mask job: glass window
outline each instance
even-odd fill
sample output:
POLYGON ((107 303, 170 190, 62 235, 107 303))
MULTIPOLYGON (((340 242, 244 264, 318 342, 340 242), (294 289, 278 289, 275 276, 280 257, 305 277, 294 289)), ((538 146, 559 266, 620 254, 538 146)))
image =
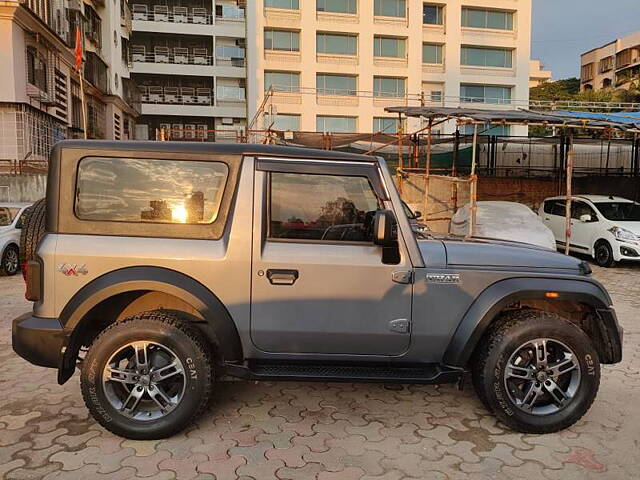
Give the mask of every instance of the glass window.
POLYGON ((299 8, 299 0, 265 0, 264 7, 271 8, 287 9, 298 10, 299 8))
POLYGON ((299 32, 295 31, 269 29, 265 29, 264 34, 264 48, 268 50, 295 51, 299 51, 299 32))
POLYGON ((31 47, 27 47, 27 82, 39 88, 41 91, 48 92, 48 78, 47 65, 42 55, 35 49, 31 47))
POLYGON ((275 115, 265 115, 265 128, 269 128, 275 130, 279 130, 284 131, 288 130, 295 131, 300 131, 300 115, 296 114, 277 114, 275 115))
POLYGON ((398 118, 388 117, 374 117, 373 122, 373 132, 380 132, 388 134, 395 134, 398 132, 400 124, 401 124, 398 118))
POLYGON ((403 38, 392 37, 374 36, 374 57, 384 57, 405 58, 406 46, 406 40, 403 38))
POLYGON ((443 45, 437 44, 427 43, 423 43, 422 54, 422 63, 439 64, 443 64, 443 45))
POLYGON ((378 16, 397 17, 406 17, 406 0, 374 0, 374 15, 378 16))
POLYGON ((460 91, 461 102, 466 103, 479 103, 502 104, 511 104, 511 87, 493 86, 477 85, 461 84, 460 91))
POLYGON ((566 216, 566 205, 565 200, 549 200, 544 203, 544 212, 548 214, 560 216, 566 216))
POLYGON ((595 204, 596 208, 600 211, 603 216, 609 220, 616 221, 621 221, 640 222, 640 204, 628 202, 599 202, 595 204))
POLYGON ((335 54, 342 55, 357 55, 357 36, 353 35, 332 33, 316 33, 316 43, 317 53, 335 54))
POLYGON ((591 218, 590 222, 598 222, 597 216, 595 212, 589 205, 584 202, 573 200, 571 207, 571 217, 578 220, 584 215, 589 215, 591 218))
POLYGON ((289 92, 299 92, 300 76, 299 72, 289 72, 265 71, 265 79, 264 84, 265 92, 271 88, 276 91, 289 92))
POLYGON ((79 218, 84 220, 163 223, 206 224, 216 221, 229 169, 224 163, 216 162, 120 158, 87 157, 81 160, 78 167, 76 213, 79 218))
POLYGON ((444 21, 444 8, 439 5, 427 4, 423 4, 423 24, 439 25, 443 25, 444 21))
POLYGON ((379 201, 366 177, 283 173, 270 173, 269 239, 288 239, 338 241, 353 241, 368 242, 372 241, 372 221, 375 213, 379 208, 379 201))
POLYGON ((316 79, 317 77, 316 85, 318 94, 323 95, 332 95, 355 96, 357 88, 356 85, 356 76, 328 74, 324 74, 318 73, 316 79))
POLYGON ((513 12, 472 8, 463 7, 462 12, 462 26, 464 27, 509 30, 513 30, 513 12))
POLYGON ((0 207, 0 226, 10 226, 13 221, 20 210, 19 208, 0 207))
POLYGON ((316 131, 320 132, 351 133, 356 131, 356 117, 332 116, 319 116, 316 117, 316 131))
POLYGON ((337 13, 353 14, 357 13, 357 0, 317 0, 317 11, 337 13))
POLYGON ((511 68, 513 65, 513 51, 510 49, 462 46, 461 51, 461 65, 474 66, 490 67, 511 68))
POLYGON ((405 93, 405 89, 406 79, 401 77, 382 77, 374 76, 373 91, 373 97, 392 97, 397 98, 404 97, 405 93))

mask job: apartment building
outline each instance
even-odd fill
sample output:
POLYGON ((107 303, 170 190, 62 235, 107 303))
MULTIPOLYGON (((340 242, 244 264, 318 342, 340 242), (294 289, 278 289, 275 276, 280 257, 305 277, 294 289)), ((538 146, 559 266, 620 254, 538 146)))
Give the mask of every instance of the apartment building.
POLYGON ((206 139, 212 141, 236 141, 238 135, 246 129, 246 85, 245 4, 232 0, 131 0, 133 31, 129 47, 133 78, 142 92, 142 115, 138 121, 136 139, 206 139))
POLYGON ((640 31, 636 33, 620 38, 600 47, 581 54, 581 91, 588 90, 598 90, 608 88, 626 88, 632 79, 637 79, 640 74, 640 31))
POLYGON ((130 18, 125 0, 6 0, 0 6, 0 59, 4 69, 0 79, 0 161, 45 160, 55 142, 65 138, 84 137, 79 76, 73 69, 76 25, 82 25, 85 79, 84 87, 87 118, 87 138, 119 139, 133 138, 134 121, 137 115, 135 87, 130 84, 127 57, 124 51, 130 31, 130 18))
POLYGON ((529 87, 532 88, 539 86, 552 80, 552 72, 546 69, 540 60, 531 59, 530 64, 529 87))
MULTIPOLYGON (((510 108, 527 105, 529 92, 531 0, 452 0, 436 2, 417 0, 255 0, 247 13, 247 48, 248 70, 252 75, 248 82, 248 118, 257 117, 252 127, 327 132, 396 132, 399 126, 397 117, 385 113, 384 107, 399 105, 471 106, 475 108, 510 108)), ((527 128, 503 126, 493 130, 498 134, 527 135, 527 128)), ((411 131, 421 127, 419 120, 410 119, 404 129, 411 131)), ((444 133, 455 131, 455 124, 449 123, 443 129, 444 133)))

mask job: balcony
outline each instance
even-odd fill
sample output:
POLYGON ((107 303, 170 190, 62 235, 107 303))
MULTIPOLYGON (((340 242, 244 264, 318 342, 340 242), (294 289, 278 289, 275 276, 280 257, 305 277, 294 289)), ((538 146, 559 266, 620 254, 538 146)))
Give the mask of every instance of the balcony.
POLYGON ((216 89, 217 103, 242 103, 246 102, 246 92, 244 87, 229 86, 219 85, 216 89))
POLYGON ((141 101, 145 104, 161 104, 184 105, 203 105, 210 106, 214 104, 214 99, 211 88, 181 87, 155 86, 141 86, 141 101))
POLYGON ((243 23, 245 20, 245 9, 233 4, 221 5, 216 5, 216 15, 215 17, 216 23, 243 23))
POLYGON ((211 56, 207 48, 166 47, 162 46, 153 47, 153 52, 148 52, 144 45, 131 45, 131 61, 134 63, 151 63, 174 64, 197 65, 214 65, 214 57, 211 56))
POLYGON ((182 6, 152 5, 139 4, 132 4, 132 11, 133 20, 178 23, 196 24, 209 25, 213 24, 213 17, 210 12, 206 8, 196 7, 191 8, 182 6))

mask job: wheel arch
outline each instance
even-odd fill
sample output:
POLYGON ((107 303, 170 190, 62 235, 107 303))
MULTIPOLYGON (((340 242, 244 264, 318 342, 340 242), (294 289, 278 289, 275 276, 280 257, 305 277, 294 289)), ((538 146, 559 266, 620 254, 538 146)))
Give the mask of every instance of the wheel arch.
POLYGON ((104 274, 87 284, 74 295, 61 312, 59 319, 68 337, 58 374, 58 383, 64 383, 73 373, 80 348, 109 324, 140 312, 161 309, 177 312, 198 327, 211 343, 217 346, 219 356, 225 360, 229 361, 242 359, 242 348, 237 328, 227 309, 216 295, 195 279, 179 272, 165 268, 140 266, 141 267, 129 267, 104 274))
POLYGON ((573 279, 525 278, 515 278, 500 281, 485 289, 467 311, 457 328, 444 354, 443 362, 448 365, 459 367, 465 367, 490 325, 499 320, 502 313, 515 309, 529 308, 560 313, 588 333, 598 351, 602 363, 617 363, 621 357, 621 331, 611 307, 611 300, 606 292, 596 282, 573 279), (557 298, 547 298, 546 292, 553 292, 557 294, 557 298))

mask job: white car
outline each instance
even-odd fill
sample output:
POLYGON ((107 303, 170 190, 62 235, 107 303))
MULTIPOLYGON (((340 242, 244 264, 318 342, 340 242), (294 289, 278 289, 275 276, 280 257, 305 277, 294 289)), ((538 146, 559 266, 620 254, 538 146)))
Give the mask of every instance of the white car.
MULTIPOLYGON (((621 197, 594 195, 577 195, 572 197, 570 251, 591 255, 600 266, 611 267, 615 262, 623 260, 640 260, 640 204, 621 197)), ((560 196, 546 199, 540 208, 539 214, 545 224, 553 231, 558 247, 565 247, 565 219, 566 197, 560 196)))
MULTIPOLYGON (((474 237, 497 239, 532 244, 556 251, 555 239, 552 233, 541 221, 534 211, 525 205, 516 202, 498 201, 478 201, 476 215, 476 225, 474 231, 474 237)), ((469 231, 469 203, 457 210, 451 221, 450 233, 457 235, 467 235, 469 231)))
POLYGON ((21 219, 23 212, 31 205, 24 203, 0 203, 0 275, 15 275, 19 270, 19 249, 21 228, 22 224, 21 219))

